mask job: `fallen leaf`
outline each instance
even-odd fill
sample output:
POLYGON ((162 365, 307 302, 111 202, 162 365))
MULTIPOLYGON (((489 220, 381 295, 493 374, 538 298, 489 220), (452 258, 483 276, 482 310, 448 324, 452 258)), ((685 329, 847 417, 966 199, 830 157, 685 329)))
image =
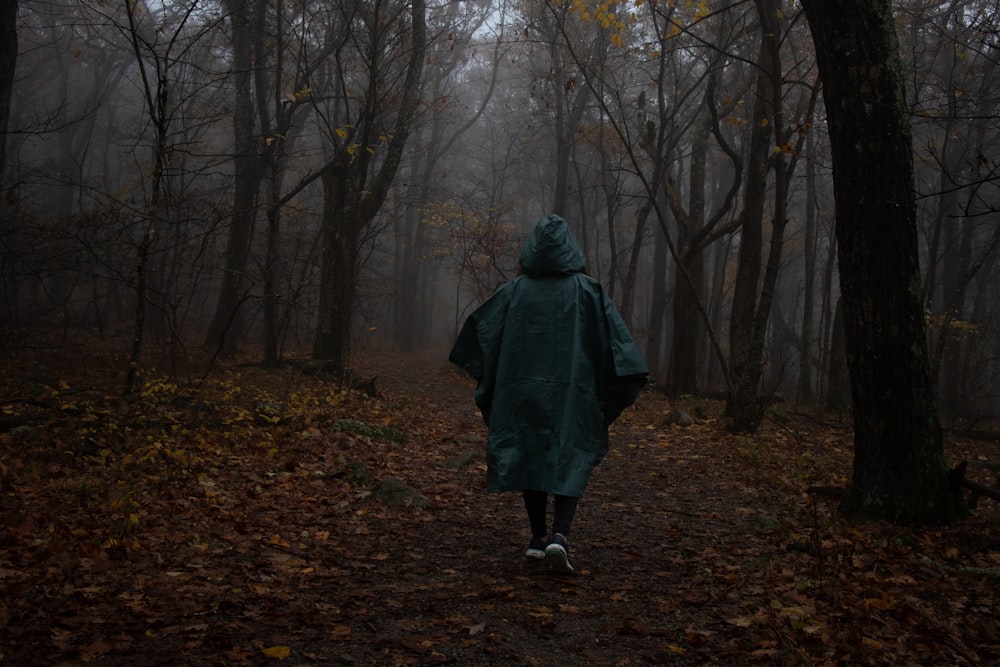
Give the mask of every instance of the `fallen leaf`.
POLYGON ((274 646, 262 649, 262 652, 268 657, 280 659, 284 659, 290 656, 291 651, 289 646, 280 646, 274 646))

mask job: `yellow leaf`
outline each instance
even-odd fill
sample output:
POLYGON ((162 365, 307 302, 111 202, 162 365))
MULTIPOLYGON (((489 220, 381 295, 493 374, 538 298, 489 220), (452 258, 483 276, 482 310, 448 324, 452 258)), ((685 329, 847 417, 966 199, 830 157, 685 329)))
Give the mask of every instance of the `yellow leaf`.
POLYGON ((766 117, 761 119, 760 123, 760 127, 767 127, 769 123, 768 119, 766 117))
POLYGON ((289 657, 290 653, 290 647, 286 646, 274 646, 272 647, 261 649, 266 656, 279 659, 283 659, 289 657))
POLYGON ((335 132, 337 136, 341 139, 343 139, 347 137, 347 131, 343 128, 336 128, 335 132))

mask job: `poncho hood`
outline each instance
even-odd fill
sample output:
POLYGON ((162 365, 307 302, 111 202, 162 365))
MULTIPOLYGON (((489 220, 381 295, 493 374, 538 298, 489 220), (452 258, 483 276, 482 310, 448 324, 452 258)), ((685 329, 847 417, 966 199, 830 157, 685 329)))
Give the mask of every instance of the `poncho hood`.
POLYGON ((570 274, 583 272, 585 267, 584 257, 581 249, 565 220, 554 214, 549 214, 540 220, 522 250, 519 260, 524 273, 530 275, 570 274))

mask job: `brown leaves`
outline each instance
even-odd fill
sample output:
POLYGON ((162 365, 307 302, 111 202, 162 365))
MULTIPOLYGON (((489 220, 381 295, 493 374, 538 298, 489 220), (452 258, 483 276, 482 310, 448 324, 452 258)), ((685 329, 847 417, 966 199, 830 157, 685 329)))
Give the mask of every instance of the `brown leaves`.
MULTIPOLYGON (((550 577, 544 563, 524 559, 527 525, 518 496, 484 494, 483 426, 472 406, 472 385, 460 375, 440 371, 444 361, 378 358, 362 371, 379 379, 382 401, 338 390, 297 372, 225 367, 198 388, 149 379, 135 414, 120 418, 67 373, 51 386, 74 410, 59 411, 59 426, 2 434, 0 573, 0 638, 5 660, 16 663, 140 662, 151 654, 179 664, 203 664, 209 655, 231 664, 548 664, 554 641, 567 660, 580 665, 699 664, 967 664, 1000 659, 995 610, 1000 556, 996 508, 990 503, 966 523, 949 529, 922 530, 841 523, 832 502, 805 493, 810 485, 844 486, 851 469, 849 433, 790 418, 751 437, 727 434, 712 403, 683 406, 699 420, 687 429, 662 425, 673 406, 649 393, 614 426, 612 452, 598 469, 578 512, 571 542, 580 577, 550 577), (387 477, 433 501, 430 505, 382 500, 375 490, 387 477)), ((969 442, 953 458, 998 457, 997 445, 969 442)), ((49 409, 34 406, 20 418, 43 421, 49 409)))

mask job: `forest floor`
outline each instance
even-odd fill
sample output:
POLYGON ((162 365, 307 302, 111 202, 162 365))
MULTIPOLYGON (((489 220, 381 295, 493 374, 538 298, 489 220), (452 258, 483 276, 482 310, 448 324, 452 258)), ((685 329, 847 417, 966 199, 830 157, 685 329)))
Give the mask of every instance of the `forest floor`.
MULTIPOLYGON (((985 498, 967 520, 945 529, 847 523, 836 514, 836 501, 806 493, 809 486, 843 487, 850 477, 851 429, 775 409, 755 436, 729 434, 719 420, 719 404, 692 400, 678 406, 649 391, 612 428, 612 451, 596 472, 578 511, 571 543, 579 574, 559 577, 523 555, 529 532, 519 496, 485 493, 484 428, 472 404, 473 384, 438 355, 362 355, 357 371, 374 379, 378 397, 340 389, 290 365, 270 372, 249 363, 217 362, 205 378, 206 364, 169 378, 165 369, 145 372, 130 409, 120 409, 125 344, 75 340, 58 343, 36 336, 7 340, 0 376, 0 662, 13 665, 575 665, 1000 665, 1000 506, 985 498), (698 418, 692 427, 667 425, 665 416, 679 406, 698 418)), ((947 436, 949 462, 970 461, 969 478, 997 483, 982 463, 1000 458, 1000 442, 947 436)))

